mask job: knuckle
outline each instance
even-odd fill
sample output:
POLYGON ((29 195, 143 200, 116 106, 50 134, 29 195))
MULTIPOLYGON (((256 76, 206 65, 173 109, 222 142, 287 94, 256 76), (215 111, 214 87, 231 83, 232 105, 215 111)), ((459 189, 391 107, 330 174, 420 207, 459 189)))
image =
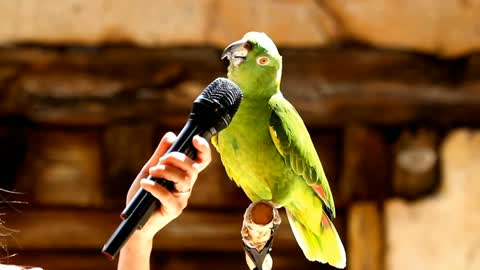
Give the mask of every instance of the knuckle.
POLYGON ((180 160, 184 160, 186 156, 184 153, 178 152, 173 152, 172 155, 173 158, 180 160))
POLYGON ((189 184, 193 179, 192 175, 190 173, 186 173, 182 180, 182 181, 186 186, 188 182, 189 184))
POLYGON ((185 160, 185 154, 178 152, 172 152, 163 157, 162 160, 165 163, 170 163, 178 161, 182 161, 185 160))
POLYGON ((156 166, 150 167, 149 170, 149 174, 155 176, 162 175, 165 170, 165 166, 163 165, 158 165, 156 166))

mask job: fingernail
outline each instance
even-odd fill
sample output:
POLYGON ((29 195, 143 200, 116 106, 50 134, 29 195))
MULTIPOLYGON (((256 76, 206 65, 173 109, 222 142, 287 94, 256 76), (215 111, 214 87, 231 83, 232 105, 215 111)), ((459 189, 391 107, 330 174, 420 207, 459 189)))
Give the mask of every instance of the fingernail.
POLYGON ((148 179, 145 178, 141 179, 140 183, 144 185, 154 186, 156 183, 155 181, 148 179))
MULTIPOLYGON (((159 170, 165 170, 165 165, 161 164, 159 164, 154 166, 153 166, 149 168, 149 172, 151 175, 154 174, 154 171, 159 170)), ((162 159, 159 159, 159 163, 162 163, 162 159)))
POLYGON ((169 132, 166 134, 167 140, 167 141, 171 142, 175 141, 176 137, 176 136, 173 132, 169 132))
POLYGON ((209 143, 202 137, 198 135, 196 136, 198 136, 198 140, 201 145, 205 145, 209 143))

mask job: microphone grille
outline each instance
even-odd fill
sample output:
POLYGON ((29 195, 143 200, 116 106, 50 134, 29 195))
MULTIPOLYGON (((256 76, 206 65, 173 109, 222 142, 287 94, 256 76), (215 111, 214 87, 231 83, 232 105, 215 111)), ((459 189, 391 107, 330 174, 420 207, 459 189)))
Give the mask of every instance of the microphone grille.
POLYGON ((206 98, 219 103, 221 105, 226 109, 229 116, 232 117, 236 112, 243 98, 243 94, 240 88, 235 83, 230 80, 226 78, 217 78, 206 87, 202 94, 206 98))

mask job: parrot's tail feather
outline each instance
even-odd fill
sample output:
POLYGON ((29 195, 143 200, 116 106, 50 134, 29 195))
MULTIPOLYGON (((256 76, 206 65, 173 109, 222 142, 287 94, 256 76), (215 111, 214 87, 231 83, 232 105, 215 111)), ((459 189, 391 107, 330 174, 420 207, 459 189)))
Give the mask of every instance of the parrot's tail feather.
POLYGON ((319 261, 323 263, 327 263, 328 262, 321 257, 323 256, 319 256, 318 252, 321 248, 320 249, 320 244, 316 236, 307 230, 304 225, 299 222, 288 210, 286 210, 287 216, 294 235, 297 242, 298 243, 307 259, 311 261, 319 261))
POLYGON ((306 258, 312 261, 318 261, 322 263, 327 263, 335 267, 344 269, 346 266, 346 257, 345 250, 338 234, 333 224, 327 215, 323 211, 320 223, 316 232, 311 231, 296 218, 296 213, 287 210, 287 216, 294 235, 306 258))

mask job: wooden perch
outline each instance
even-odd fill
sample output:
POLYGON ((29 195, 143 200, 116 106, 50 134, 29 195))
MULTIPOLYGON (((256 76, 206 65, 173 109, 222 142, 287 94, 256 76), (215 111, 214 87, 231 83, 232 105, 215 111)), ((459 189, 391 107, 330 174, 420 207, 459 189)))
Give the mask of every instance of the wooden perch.
POLYGON ((246 209, 241 232, 243 244, 244 243, 247 264, 251 270, 272 270, 273 261, 270 255, 270 251, 275 231, 281 223, 281 219, 278 211, 272 203, 268 201, 258 201, 260 202, 253 203, 246 209), (251 256, 254 256, 247 251, 250 250, 258 255, 260 261, 255 262, 256 259, 251 256))

